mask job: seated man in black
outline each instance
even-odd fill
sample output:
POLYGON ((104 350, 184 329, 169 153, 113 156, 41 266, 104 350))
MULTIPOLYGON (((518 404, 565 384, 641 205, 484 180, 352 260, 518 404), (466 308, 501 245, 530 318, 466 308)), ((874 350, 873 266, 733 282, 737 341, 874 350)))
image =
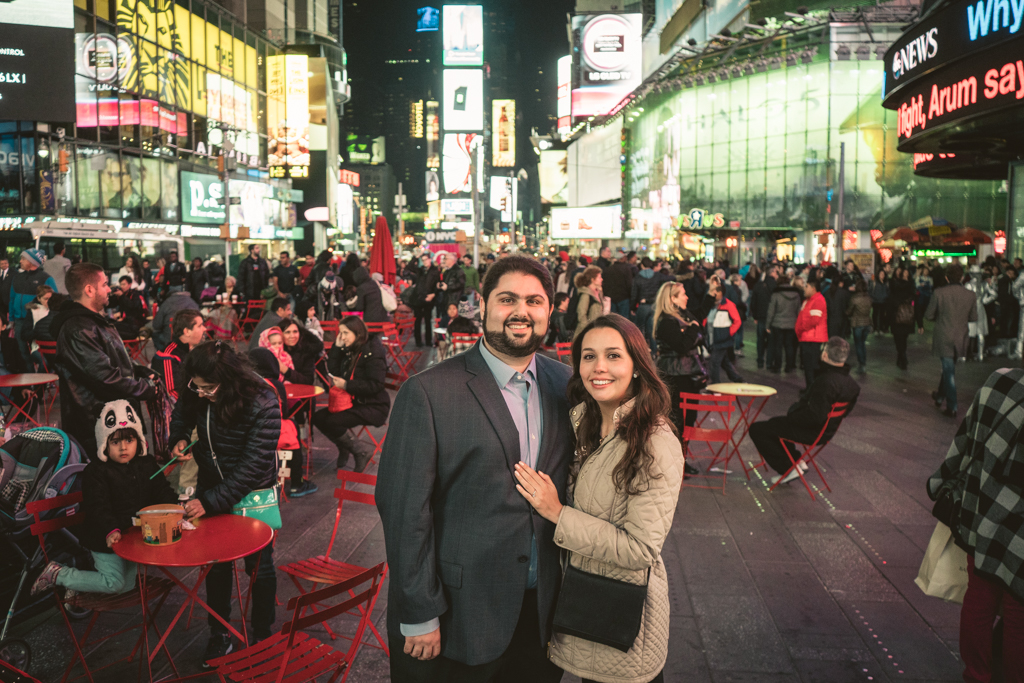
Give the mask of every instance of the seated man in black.
POLYGON ((176 313, 172 320, 172 341, 163 349, 156 352, 152 360, 151 367, 161 378, 171 399, 176 402, 182 392, 187 389, 187 381, 183 369, 183 364, 190 350, 204 341, 206 329, 202 312, 192 309, 185 309, 176 313))
MULTIPOLYGON (((861 390, 856 381, 849 377, 850 366, 845 363, 849 355, 849 344, 841 337, 831 337, 822 351, 820 371, 803 397, 789 408, 786 415, 755 423, 750 428, 749 435, 762 457, 779 475, 772 477, 772 483, 777 483, 792 465, 779 438, 792 439, 800 443, 811 444, 817 438, 826 422, 834 403, 848 403, 846 415, 852 411, 861 390)), ((806 471, 807 465, 799 462, 799 466, 783 479, 783 483, 796 479, 801 471, 806 471)), ((828 442, 834 435, 839 423, 834 421, 822 438, 822 443, 828 442)), ((790 446, 793 457, 799 454, 790 446)))
POLYGON ((115 326, 122 339, 129 340, 137 339, 141 329, 146 322, 146 301, 138 290, 132 288, 132 279, 127 276, 122 276, 119 281, 119 289, 111 291, 110 304, 118 309, 117 319, 115 326))

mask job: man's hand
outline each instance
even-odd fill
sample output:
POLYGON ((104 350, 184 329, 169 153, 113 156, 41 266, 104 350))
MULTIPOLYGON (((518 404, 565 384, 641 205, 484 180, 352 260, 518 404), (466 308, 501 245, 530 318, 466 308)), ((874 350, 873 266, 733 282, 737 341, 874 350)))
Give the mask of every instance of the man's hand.
POLYGON ((428 302, 432 301, 435 298, 435 294, 431 293, 424 298, 424 300, 428 302))
POLYGON ((405 640, 404 653, 422 661, 432 660, 440 654, 440 627, 432 632, 421 636, 407 636, 405 640))
POLYGON ((189 460, 193 457, 191 453, 185 454, 183 452, 185 448, 189 445, 187 441, 181 439, 173 448, 171 452, 171 456, 180 460, 189 460))

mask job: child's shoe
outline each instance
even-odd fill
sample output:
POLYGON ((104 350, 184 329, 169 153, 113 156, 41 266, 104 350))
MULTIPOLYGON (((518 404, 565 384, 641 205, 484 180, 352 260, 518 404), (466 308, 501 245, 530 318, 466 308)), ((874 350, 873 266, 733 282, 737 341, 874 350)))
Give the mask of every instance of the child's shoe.
POLYGON ((50 561, 36 580, 31 588, 30 595, 34 596, 41 592, 53 588, 56 584, 57 576, 64 566, 54 561, 50 561))

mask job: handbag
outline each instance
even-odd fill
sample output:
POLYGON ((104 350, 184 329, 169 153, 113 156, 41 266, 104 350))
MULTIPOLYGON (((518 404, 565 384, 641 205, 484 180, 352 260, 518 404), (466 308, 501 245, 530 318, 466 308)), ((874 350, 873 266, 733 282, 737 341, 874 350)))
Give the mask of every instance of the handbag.
MULTIPOLYGON (((282 528, 282 519, 280 514, 279 503, 280 497, 277 484, 268 488, 253 490, 232 507, 232 514, 256 519, 265 523, 272 529, 276 531, 282 528)), ((207 435, 211 456, 223 481, 224 477, 217 460, 210 435, 210 415, 212 408, 208 406, 207 415, 207 435)), ((275 473, 278 469, 277 456, 275 450, 275 473)))
POLYGON ((956 545, 950 528, 940 521, 936 526, 927 548, 915 584, 927 595, 952 602, 962 603, 968 584, 967 562, 968 558, 966 552, 956 545))
MULTIPOLYGON (((649 585, 637 585, 585 572, 567 564, 556 606, 552 628, 556 632, 594 642, 626 652, 633 646, 639 633, 649 585)), ((648 568, 647 576, 649 584, 650 572, 648 568)))
MULTIPOLYGON (((330 413, 336 413, 351 409, 354 403, 352 395, 347 391, 338 387, 331 386, 329 390, 328 402, 328 409, 330 413)), ((354 378, 356 367, 362 354, 358 354, 352 365, 352 372, 349 378, 349 381, 354 378)))
POLYGON ((913 304, 909 301, 904 301, 898 305, 895 315, 894 323, 902 325, 912 325, 914 322, 914 313, 913 304))

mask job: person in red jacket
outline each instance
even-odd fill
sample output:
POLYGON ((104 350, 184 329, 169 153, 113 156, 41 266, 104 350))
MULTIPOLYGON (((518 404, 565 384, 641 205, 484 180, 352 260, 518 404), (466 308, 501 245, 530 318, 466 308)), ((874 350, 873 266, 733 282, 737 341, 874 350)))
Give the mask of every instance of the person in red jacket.
POLYGON ((822 344, 828 341, 827 316, 827 306, 825 298, 819 291, 819 282, 809 279, 804 286, 804 295, 805 299, 796 321, 795 330, 798 338, 802 362, 805 375, 806 387, 804 391, 808 390, 813 382, 818 368, 822 344))
POLYGON ((712 279, 704 306, 709 311, 705 320, 706 334, 706 343, 710 351, 710 380, 713 385, 720 382, 720 370, 724 368, 731 382, 740 383, 744 381, 735 368, 730 358, 730 352, 734 347, 734 336, 742 324, 742 320, 734 303, 725 296, 723 285, 717 277, 712 279))

